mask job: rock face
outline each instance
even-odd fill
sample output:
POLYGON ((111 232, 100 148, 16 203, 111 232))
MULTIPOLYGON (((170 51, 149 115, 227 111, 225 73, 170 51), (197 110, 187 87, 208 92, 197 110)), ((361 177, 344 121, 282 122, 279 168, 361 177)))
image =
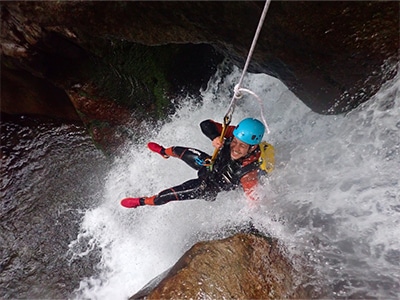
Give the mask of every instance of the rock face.
POLYGON ((1 73, 1 84, 2 88, 1 99, 1 111, 10 114, 45 115, 61 119, 74 120, 80 120, 78 114, 67 95, 62 90, 57 88, 49 82, 34 76, 28 72, 17 70, 10 70, 6 68, 2 68, 1 73))
MULTIPOLYGON (((65 100, 69 98, 80 116, 91 131, 129 132, 119 128, 127 125, 124 112, 120 122, 115 124, 116 115, 104 110, 102 120, 91 119, 92 114, 80 109, 95 106, 75 105, 85 99, 104 108, 115 102, 117 109, 134 115, 129 121, 134 123, 143 118, 158 118, 173 110, 169 98, 184 90, 196 91, 206 83, 224 56, 240 67, 243 67, 265 2, 257 1, 22 1, 8 1, 1 4, 1 69, 20 74, 28 73, 35 81, 24 75, 13 83, 2 76, 2 96, 8 99, 0 109, 6 113, 37 113, 45 101, 52 107, 55 101, 46 96, 35 103, 33 97, 21 101, 21 93, 17 100, 29 105, 13 105, 11 89, 22 86, 41 91, 45 89, 53 90, 52 96, 61 95, 63 111, 69 105, 65 100), (92 95, 83 87, 89 87, 92 95)), ((399 58, 399 2, 393 1, 286 1, 272 1, 270 5, 248 72, 262 72, 278 78, 307 105, 317 113, 334 114, 350 110, 369 98, 387 80, 395 75, 399 58)), ((53 114, 58 117, 60 113, 44 109, 43 114, 53 114)), ((66 112, 67 118, 77 118, 73 113, 66 112)))
POLYGON ((245 233, 240 233, 225 239, 198 243, 185 253, 181 259, 166 273, 162 275, 163 279, 158 278, 132 297, 131 299, 267 299, 300 298, 311 298, 300 284, 301 278, 283 253, 276 240, 245 233))

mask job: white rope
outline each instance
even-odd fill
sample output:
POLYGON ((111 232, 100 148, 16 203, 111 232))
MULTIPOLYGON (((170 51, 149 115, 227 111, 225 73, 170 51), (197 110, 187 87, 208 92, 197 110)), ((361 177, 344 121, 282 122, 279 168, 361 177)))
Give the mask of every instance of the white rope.
MULTIPOLYGON (((225 116, 230 122, 230 118, 233 113, 236 100, 241 98, 243 96, 239 93, 242 91, 247 92, 254 96, 259 100, 261 108, 263 108, 262 102, 260 98, 253 92, 247 89, 242 89, 241 86, 243 82, 244 77, 248 67, 255 48, 260 32, 262 28, 267 11, 271 0, 266 0, 262 14, 260 18, 256 32, 251 45, 247 59, 240 78, 239 83, 235 86, 234 90, 234 94, 225 116)), ((261 109, 261 116, 267 130, 268 135, 270 132, 268 125, 263 114, 263 109, 261 109)))
POLYGON ((248 67, 255 48, 257 41, 263 25, 268 8, 271 0, 266 0, 262 14, 260 18, 258 26, 250 49, 249 52, 245 65, 243 69, 241 77, 238 84, 239 89, 240 89, 243 81, 243 79, 248 67))
POLYGON ((261 117, 264 124, 266 128, 267 134, 270 134, 270 130, 268 125, 265 119, 263 111, 264 111, 263 103, 259 96, 252 91, 248 89, 243 88, 238 89, 239 94, 241 92, 246 92, 252 95, 259 101, 261 113, 261 117))

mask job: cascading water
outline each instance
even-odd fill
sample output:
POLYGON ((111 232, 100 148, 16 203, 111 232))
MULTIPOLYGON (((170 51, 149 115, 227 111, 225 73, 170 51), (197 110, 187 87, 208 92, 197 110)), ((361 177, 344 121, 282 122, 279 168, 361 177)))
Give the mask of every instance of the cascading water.
MULTIPOLYGON (((259 191, 263 199, 257 208, 250 207, 240 191, 221 193, 215 202, 196 200, 170 203, 162 206, 125 209, 119 205, 120 199, 129 196, 148 196, 196 176, 196 172, 177 159, 166 160, 147 150, 146 142, 155 141, 165 146, 179 145, 196 147, 212 154, 211 142, 200 132, 199 123, 207 117, 221 122, 230 100, 230 94, 240 74, 237 69, 222 80, 218 75, 203 94, 202 105, 190 99, 165 123, 161 123, 138 143, 131 146, 126 155, 115 161, 105 181, 104 194, 96 207, 86 211, 78 237, 70 243, 69 253, 72 261, 94 251, 101 252, 101 259, 93 276, 83 278, 73 297, 79 299, 127 299, 152 279, 170 267, 197 241, 220 237, 227 226, 244 224, 251 218, 256 228, 283 241, 290 251, 303 257, 314 272, 309 275, 310 285, 325 292, 327 298, 398 298, 400 291, 400 195, 399 179, 400 155, 400 102, 398 77, 386 85, 366 103, 347 114, 332 116, 319 115, 311 111, 277 80, 263 74, 247 76, 244 85, 265 99, 265 111, 271 134, 263 137, 276 148, 276 168, 272 175, 264 181, 259 191)), ((259 104, 250 98, 244 98, 239 101, 234 114, 232 124, 239 122, 244 117, 260 117, 259 104)))

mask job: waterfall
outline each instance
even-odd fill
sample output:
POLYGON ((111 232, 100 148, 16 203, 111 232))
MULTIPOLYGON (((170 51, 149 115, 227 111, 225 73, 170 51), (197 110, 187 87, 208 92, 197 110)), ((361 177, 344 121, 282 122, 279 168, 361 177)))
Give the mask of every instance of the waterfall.
MULTIPOLYGON (((174 115, 157 125, 143 124, 148 134, 139 142, 130 146, 124 155, 113 162, 103 186, 104 193, 96 205, 86 211, 77 237, 68 245, 71 259, 87 255, 95 251, 101 254, 95 273, 82 279, 74 294, 76 299, 125 299, 134 294, 153 278, 169 268, 196 242, 219 237, 224 234, 224 227, 245 224, 250 218, 259 230, 280 239, 291 252, 302 256, 315 273, 309 275, 311 284, 317 289, 323 287, 329 291, 326 297, 333 298, 356 296, 360 297, 397 298, 400 291, 400 191, 399 183, 400 157, 400 116, 399 77, 389 82, 367 102, 350 112, 342 115, 322 115, 314 113, 307 107, 278 80, 264 74, 247 74, 243 86, 257 93, 264 101, 264 111, 271 133, 263 138, 274 145, 276 153, 276 170, 258 187, 263 199, 257 208, 251 207, 240 190, 220 193, 216 201, 194 200, 170 203, 155 207, 146 206, 128 210, 120 206, 120 199, 129 196, 150 196, 164 189, 195 177, 197 173, 176 158, 164 159, 148 150, 146 146, 147 142, 154 141, 165 146, 192 146, 212 154, 211 142, 200 132, 199 123, 208 118, 221 122, 240 74, 238 69, 226 76, 216 75, 202 94, 202 104, 188 97, 174 115)), ((248 96, 239 100, 231 124, 236 124, 245 117, 261 118, 259 103, 248 96)))

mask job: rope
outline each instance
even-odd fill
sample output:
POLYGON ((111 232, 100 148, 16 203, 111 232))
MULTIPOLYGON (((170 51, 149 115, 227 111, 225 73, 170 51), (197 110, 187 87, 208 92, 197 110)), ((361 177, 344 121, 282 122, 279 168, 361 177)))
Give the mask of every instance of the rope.
MULTIPOLYGON (((223 126, 222 131, 220 137, 221 143, 223 140, 228 126, 229 126, 235 107, 236 100, 241 98, 242 96, 241 92, 246 92, 252 95, 258 99, 261 107, 261 116, 267 130, 268 135, 270 132, 268 125, 263 114, 263 107, 261 99, 253 92, 250 90, 241 88, 242 82, 248 67, 256 45, 260 33, 270 4, 271 0, 266 0, 261 17, 260 18, 255 35, 252 42, 246 61, 245 65, 242 72, 239 82, 235 87, 233 96, 230 104, 224 118, 223 126)), ((220 149, 216 148, 211 159, 210 167, 212 168, 214 162, 220 149)))
POLYGON ((237 90, 240 92, 246 92, 252 95, 258 100, 260 105, 261 115, 262 120, 266 127, 267 134, 271 133, 268 125, 266 121, 263 113, 264 109, 263 103, 259 96, 252 91, 244 88, 241 88, 237 90))
MULTIPOLYGON (((257 41, 263 25, 271 0, 266 0, 261 17, 260 18, 256 32, 251 45, 247 59, 240 78, 238 83, 235 87, 233 96, 224 119, 228 119, 229 123, 225 125, 229 125, 232 115, 234 111, 236 100, 241 98, 242 96, 240 93, 240 91, 243 81, 245 75, 255 48, 257 41)), ((262 116, 263 121, 265 120, 264 116, 262 116)), ((265 125, 268 127, 266 123, 265 125)))

